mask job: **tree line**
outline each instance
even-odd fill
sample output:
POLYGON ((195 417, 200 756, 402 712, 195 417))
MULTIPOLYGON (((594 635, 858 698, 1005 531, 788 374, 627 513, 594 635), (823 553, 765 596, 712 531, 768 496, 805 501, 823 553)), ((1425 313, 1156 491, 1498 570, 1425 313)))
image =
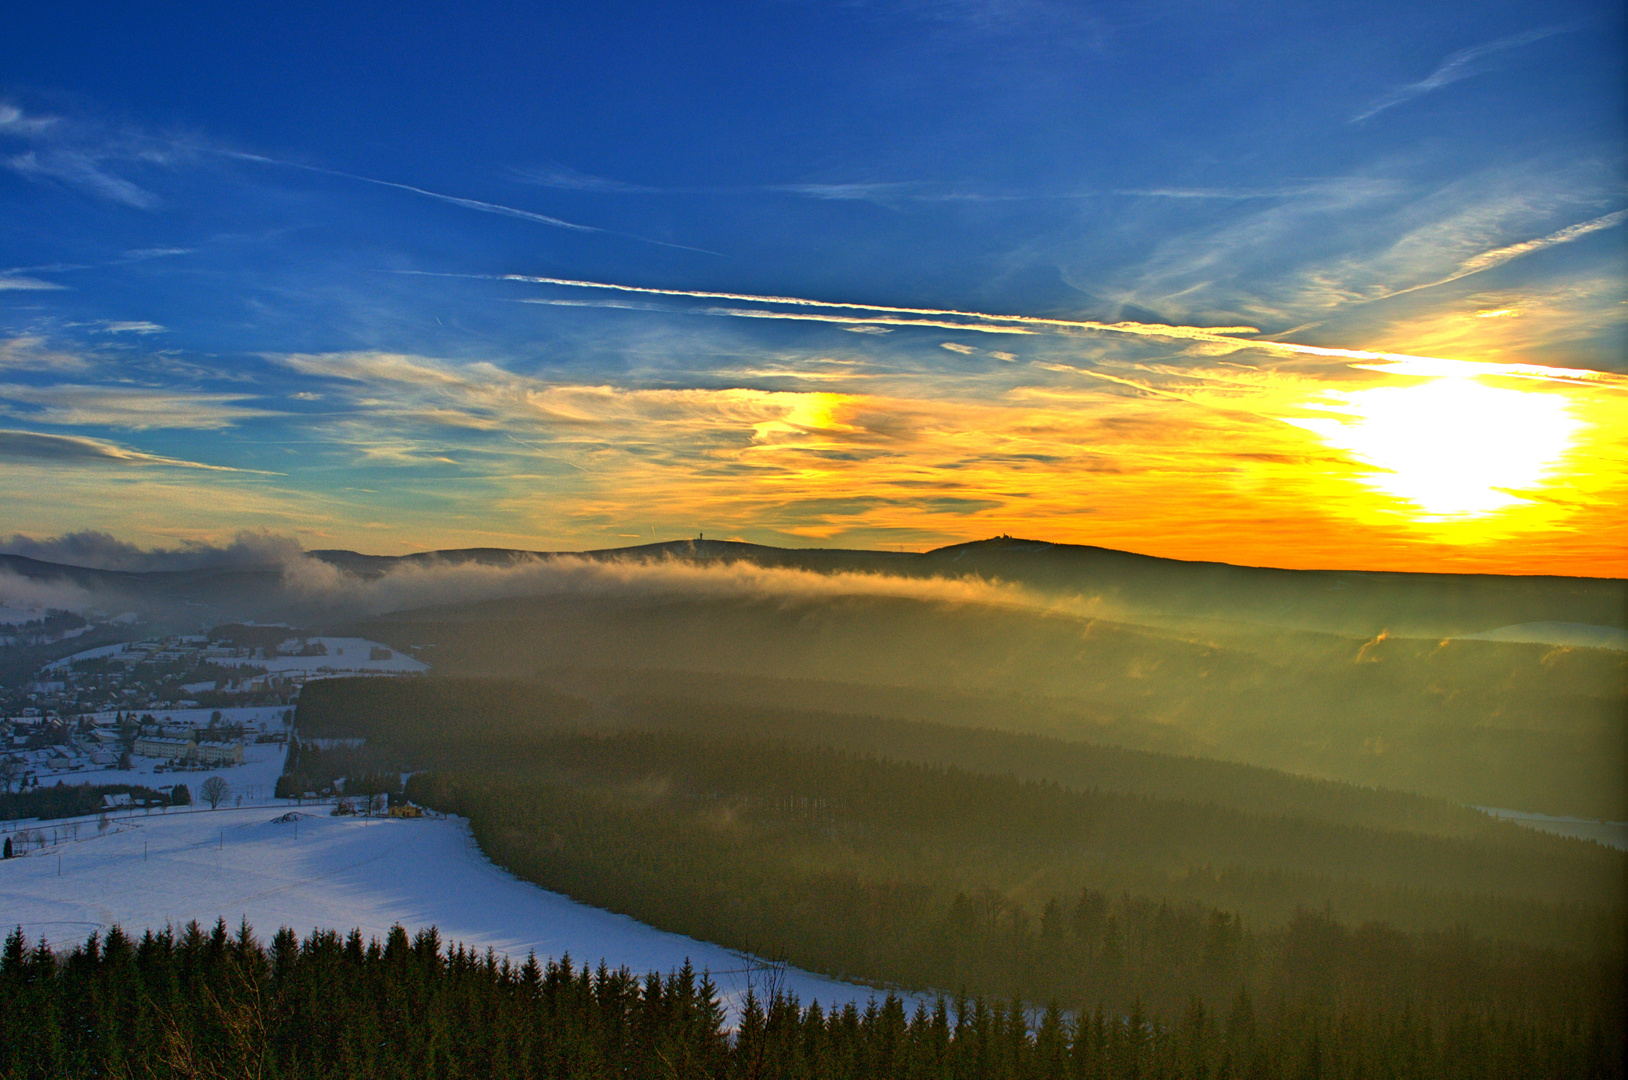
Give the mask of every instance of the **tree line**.
POLYGON ((433 926, 411 936, 399 925, 383 941, 318 929, 302 940, 285 927, 263 946, 246 923, 230 934, 223 919, 207 932, 196 923, 132 938, 116 927, 62 952, 11 932, 0 953, 0 1071, 6 1077, 101 1076, 115 1078, 256 1077, 272 1080, 342 1076, 448 1078, 469 1076, 755 1080, 772 1076, 800 1080, 1205 1080, 1393 1077, 1397 1080, 1503 1080, 1535 1076, 1619 1080, 1624 1070, 1616 1033, 1593 1020, 1554 1032, 1512 1015, 1474 1009, 1441 1020, 1417 1014, 1338 1010, 1314 997, 1263 1007, 1243 991, 1217 1012, 1195 999, 1168 1022, 1134 1003, 1127 1011, 1036 1009, 1020 998, 938 997, 909 1004, 892 991, 864 1006, 805 1004, 778 989, 771 974, 748 992, 731 1033, 714 983, 688 966, 666 974, 574 965, 570 957, 520 963, 442 942, 433 926))
POLYGON ((191 804, 190 793, 184 784, 157 790, 141 785, 123 783, 100 785, 70 785, 59 781, 56 785, 33 788, 23 792, 0 792, 0 820, 65 818, 92 814, 104 809, 104 795, 128 795, 133 807, 183 805, 191 804))

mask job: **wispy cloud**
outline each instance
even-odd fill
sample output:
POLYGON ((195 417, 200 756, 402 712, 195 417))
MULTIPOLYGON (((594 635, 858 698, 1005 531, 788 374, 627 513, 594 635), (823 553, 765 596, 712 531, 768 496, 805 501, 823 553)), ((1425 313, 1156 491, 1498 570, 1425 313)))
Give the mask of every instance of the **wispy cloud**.
POLYGON ((17 106, 7 103, 0 103, 0 135, 8 135, 24 137, 33 137, 43 134, 59 124, 59 119, 55 117, 28 116, 17 106))
POLYGON ((30 178, 59 180, 81 188, 106 199, 139 209, 151 209, 158 205, 157 197, 133 182, 105 170, 98 155, 75 150, 31 151, 7 157, 5 164, 13 171, 30 178))
POLYGON ((147 453, 98 439, 28 431, 0 429, 0 460, 43 462, 72 465, 156 466, 222 472, 252 473, 259 475, 280 475, 259 470, 250 470, 208 464, 147 453))
POLYGON ((1423 79, 1395 90, 1351 118, 1350 123, 1361 123, 1389 109, 1487 70, 1484 61, 1497 54, 1576 29, 1568 25, 1557 25, 1532 30, 1461 50, 1450 55, 1430 74, 1423 79))
POLYGON ((1329 182, 1319 182, 1268 187, 1164 187, 1128 189, 1116 189, 1104 192, 1078 192, 1075 197, 1085 198, 1109 195, 1126 197, 1183 200, 1247 201, 1289 198, 1326 193, 1329 182))
POLYGON ((168 166, 178 157, 169 145, 134 131, 108 131, 91 122, 71 122, 61 117, 29 115, 16 105, 0 104, 0 138, 20 141, 29 148, 0 158, 1 165, 31 180, 60 182, 107 200, 138 209, 152 209, 160 205, 159 197, 119 172, 131 166, 168 166))
POLYGON ((53 291, 70 288, 63 284, 32 276, 43 273, 65 274, 105 267, 119 267, 160 258, 191 254, 194 248, 153 248, 125 252, 115 258, 93 263, 56 263, 0 269, 0 291, 15 290, 53 291))
POLYGON ((135 431, 155 429, 218 430, 231 427, 249 418, 279 415, 275 411, 248 404, 250 395, 116 385, 66 384, 44 386, 0 383, 0 413, 28 422, 77 427, 108 427, 135 431))
POLYGON ((77 373, 89 370, 93 366, 87 359, 76 352, 52 347, 42 337, 26 335, 0 340, 0 371, 15 370, 36 374, 72 372, 77 373))
POLYGON ((104 321, 96 325, 98 330, 108 333, 132 333, 143 335, 167 332, 167 328, 159 324, 143 320, 133 321, 104 321))
POLYGON ((191 254, 196 250, 194 248, 180 247, 155 247, 131 250, 123 253, 123 259, 131 261, 145 261, 150 259, 181 256, 191 254))
POLYGON ((1263 187, 1186 187, 1039 189, 996 189, 963 182, 915 180, 841 180, 719 186, 661 186, 638 184, 581 173, 561 166, 511 170, 516 179, 543 187, 608 195, 685 196, 788 195, 820 201, 869 202, 895 206, 905 203, 1059 202, 1118 198, 1235 201, 1273 200, 1316 194, 1328 188, 1330 181, 1316 180, 1263 187))
MULTIPOLYGON (((761 190, 787 193, 821 200, 842 201, 878 201, 896 199, 903 197, 929 197, 929 193, 923 189, 927 186, 917 182, 903 181, 897 182, 803 183, 766 186, 761 190)), ((945 193, 931 193, 938 198, 943 198, 945 193)))
POLYGON ((663 194, 665 189, 630 183, 582 173, 564 166, 552 165, 511 170, 515 177, 528 183, 564 190, 627 194, 663 194))
POLYGON ((1296 329, 1277 332, 1288 337, 1322 324, 1324 332, 1373 338, 1375 313, 1363 306, 1456 280, 1545 248, 1574 241, 1621 222, 1607 211, 1623 204, 1615 179, 1596 163, 1578 162, 1559 170, 1541 163, 1492 168, 1440 183, 1409 179, 1407 163, 1393 164, 1388 175, 1332 182, 1307 195, 1252 204, 1242 202, 1200 224, 1168 234, 1138 263, 1113 268, 1066 249, 1056 252, 1066 281, 1103 303, 1170 314, 1172 322, 1248 321, 1296 329), (1567 223, 1589 214, 1600 215, 1574 226, 1567 223))
POLYGON ((685 186, 681 185, 658 186, 633 183, 582 173, 564 166, 512 169, 512 175, 524 182, 554 189, 613 195, 690 196, 738 196, 748 194, 772 194, 791 195, 825 201, 866 201, 895 202, 903 200, 940 201, 1004 197, 977 195, 946 190, 943 185, 911 181, 794 182, 779 184, 685 186))

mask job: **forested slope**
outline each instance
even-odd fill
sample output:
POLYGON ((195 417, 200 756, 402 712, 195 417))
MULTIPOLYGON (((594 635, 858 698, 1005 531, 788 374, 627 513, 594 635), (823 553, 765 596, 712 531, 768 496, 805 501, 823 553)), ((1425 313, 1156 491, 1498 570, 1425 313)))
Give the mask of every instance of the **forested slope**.
POLYGON ((561 596, 400 613, 352 625, 348 631, 416 652, 441 674, 529 678, 566 668, 610 670, 647 683, 650 671, 676 671, 712 680, 707 696, 749 704, 748 687, 730 690, 729 679, 777 680, 786 696, 778 704, 830 711, 837 696, 841 711, 951 722, 1259 765, 1313 777, 1412 791, 1465 804, 1622 820, 1628 816, 1627 654, 1604 649, 1379 635, 1370 638, 1256 626, 1189 628, 1150 625, 1058 609, 882 596, 561 596))
MULTIPOLYGON (((329 681, 308 686, 296 720, 302 732, 367 737, 368 767, 417 768, 407 793, 433 806, 469 815, 487 853, 525 878, 662 926, 731 945, 783 953, 799 965, 862 978, 1127 1005, 1136 998, 1173 1010, 1197 987, 1213 997, 1244 981, 1263 993, 1280 983, 1374 1005, 1579 1009, 1610 1000, 1620 970, 1622 857, 1601 847, 1502 826, 1459 837, 1337 823, 1333 809, 1346 794, 1332 788, 1325 814, 1288 816, 901 761, 773 737, 774 723, 750 735, 744 714, 704 732, 694 715, 663 731, 646 715, 632 728, 584 727, 585 703, 523 684, 427 679, 329 681)), ((303 750, 292 767, 321 770, 331 759, 303 750)))

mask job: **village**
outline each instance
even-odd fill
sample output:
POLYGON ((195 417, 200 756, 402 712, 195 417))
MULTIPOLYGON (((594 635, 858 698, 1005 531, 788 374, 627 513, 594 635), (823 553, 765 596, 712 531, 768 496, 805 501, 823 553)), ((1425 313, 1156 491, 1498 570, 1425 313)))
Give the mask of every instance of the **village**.
POLYGON ((380 644, 361 639, 311 636, 285 626, 217 626, 206 634, 165 636, 96 647, 50 662, 28 677, 0 690, 0 784, 7 793, 57 784, 149 783, 155 774, 212 771, 278 757, 287 741, 300 688, 309 680, 338 676, 411 674, 428 670, 425 664, 380 644))

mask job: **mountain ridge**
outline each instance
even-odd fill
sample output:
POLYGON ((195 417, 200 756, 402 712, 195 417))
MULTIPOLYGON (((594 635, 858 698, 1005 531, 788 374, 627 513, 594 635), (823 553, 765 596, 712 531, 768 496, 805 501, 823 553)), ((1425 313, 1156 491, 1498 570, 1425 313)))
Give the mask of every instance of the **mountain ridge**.
MULTIPOLYGON (((311 549, 304 556, 367 583, 402 567, 430 569, 475 565, 502 569, 562 558, 648 562, 672 559, 726 565, 738 563, 819 573, 859 572, 911 578, 980 578, 1019 586, 1037 593, 1087 597, 1104 605, 1104 611, 1131 610, 1153 616, 1215 622, 1243 621, 1342 634, 1466 635, 1523 623, 1575 623, 1628 629, 1628 579, 1348 570, 1302 570, 1171 559, 1100 547, 1001 536, 918 552, 831 548, 788 548, 700 538, 576 552, 491 548, 442 549, 399 555, 374 555, 342 549, 311 549)), ((163 602, 281 610, 299 602, 285 590, 288 566, 275 563, 154 570, 111 570, 46 562, 18 555, 0 554, 0 570, 38 582, 64 582, 83 589, 163 602)))

